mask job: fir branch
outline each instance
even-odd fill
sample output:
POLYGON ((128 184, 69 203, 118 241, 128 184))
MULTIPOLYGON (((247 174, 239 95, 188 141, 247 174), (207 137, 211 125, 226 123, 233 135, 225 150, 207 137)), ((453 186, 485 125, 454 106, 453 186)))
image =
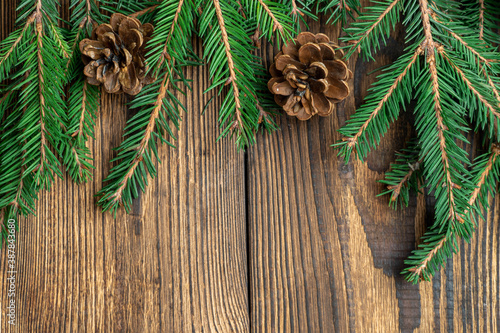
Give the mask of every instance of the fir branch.
POLYGON ((79 45, 80 41, 89 37, 94 24, 102 20, 99 10, 94 0, 72 0, 73 11, 71 17, 72 29, 70 35, 71 44, 70 53, 70 57, 66 64, 66 81, 71 84, 69 90, 69 97, 67 102, 66 123, 66 131, 67 139, 63 141, 59 149, 63 158, 63 162, 69 174, 76 183, 87 182, 91 177, 92 161, 90 149, 86 146, 89 139, 94 137, 94 128, 97 115, 100 95, 99 94, 99 88, 88 84, 82 75, 83 67, 79 45))
POLYGON ((373 59, 372 52, 376 52, 380 47, 379 39, 381 38, 384 44, 389 36, 391 29, 393 29, 397 21, 399 21, 401 13, 403 9, 402 0, 385 0, 382 6, 369 7, 366 13, 361 14, 358 21, 352 23, 350 27, 345 29, 348 36, 341 38, 343 42, 351 44, 346 56, 349 57, 356 51, 372 59, 373 59))
POLYGON ((31 35, 32 24, 36 17, 32 15, 28 18, 23 27, 15 31, 11 34, 4 40, 0 44, 0 83, 8 78, 9 72, 12 67, 18 62, 18 58, 22 51, 23 47, 20 47, 27 42, 27 36, 31 35))
MULTIPOLYGON (((454 189, 461 189, 461 185, 457 184, 453 179, 460 178, 460 176, 456 175, 452 177, 452 172, 458 174, 457 170, 452 170, 449 153, 449 145, 452 144, 448 138, 449 134, 449 127, 445 125, 443 117, 443 107, 441 103, 441 90, 438 75, 438 69, 436 65, 436 45, 433 39, 432 31, 430 23, 430 19, 429 10, 427 6, 427 0, 419 0, 420 7, 422 18, 422 25, 425 38, 421 45, 426 50, 428 68, 430 77, 432 93, 433 105, 437 130, 439 149, 441 157, 441 166, 444 172, 444 180, 432 181, 431 185, 446 187, 445 194, 447 196, 446 205, 449 211, 448 216, 444 217, 438 215, 437 222, 443 226, 449 220, 454 221, 458 218, 463 224, 463 221, 459 214, 459 210, 455 201, 455 193, 454 189)), ((427 147, 423 150, 426 153, 434 148, 433 147, 427 147)), ((437 196, 439 197, 440 188, 437 188, 437 196)), ((435 178, 434 174, 431 178, 435 178)))
POLYGON ((115 160, 120 162, 111 171, 105 181, 107 183, 99 193, 99 204, 106 210, 116 211, 121 204, 129 212, 133 198, 139 196, 138 185, 143 192, 147 183, 148 175, 155 178, 156 170, 153 162, 152 155, 158 160, 156 139, 171 145, 166 139, 166 135, 174 136, 168 123, 169 119, 177 128, 180 117, 178 109, 185 109, 182 105, 168 88, 178 89, 179 80, 174 80, 174 75, 178 76, 182 82, 186 82, 182 75, 182 66, 189 63, 190 50, 187 46, 192 39, 194 3, 190 0, 166 0, 157 9, 156 29, 151 41, 152 48, 146 57, 154 77, 161 75, 161 79, 148 86, 144 87, 131 104, 131 108, 136 110, 136 114, 127 122, 125 139, 118 148, 119 153, 115 160))
MULTIPOLYGON (((166 71, 161 82, 158 94, 154 103, 153 109, 149 117, 146 128, 142 132, 141 139, 137 147, 134 147, 134 151, 130 155, 130 151, 125 150, 122 143, 119 159, 126 159, 126 162, 113 169, 106 180, 119 179, 118 183, 111 183, 102 189, 99 193, 102 197, 99 201, 105 211, 109 209, 115 212, 120 205, 124 205, 125 209, 129 211, 131 207, 131 200, 138 195, 135 185, 136 179, 144 169, 143 163, 146 160, 148 167, 152 166, 152 161, 150 155, 150 151, 154 140, 153 136, 155 127, 161 111, 164 106, 164 100, 167 96, 168 88, 171 76, 170 72, 166 71), (116 178, 121 172, 125 165, 127 172, 120 178, 116 178)), ((149 168, 151 176, 155 176, 155 171, 149 168)), ((145 174, 143 181, 147 186, 147 177, 145 174)), ((144 190, 143 182, 139 181, 143 190, 144 190)), ((136 120, 137 116, 131 119, 136 120)))
POLYGON ((22 136, 25 143, 23 155, 25 174, 33 173, 34 184, 36 190, 43 188, 49 189, 55 175, 62 176, 57 158, 50 150, 50 146, 57 149, 64 135, 62 126, 64 115, 63 89, 62 85, 64 80, 60 44, 65 43, 54 35, 59 31, 51 29, 51 25, 58 20, 56 4, 52 2, 45 2, 41 0, 31 1, 27 0, 19 6, 26 9, 24 16, 29 15, 34 18, 35 28, 25 54, 20 55, 18 62, 21 68, 18 78, 11 86, 12 89, 22 89, 16 111, 24 113, 18 126, 23 129, 22 136))
POLYGON ((451 253, 456 253, 458 250, 457 239, 454 233, 441 234, 434 231, 428 231, 423 238, 428 242, 424 244, 421 244, 419 249, 414 251, 412 256, 405 262, 408 264, 414 264, 414 265, 404 270, 406 280, 415 284, 420 281, 429 281, 439 267, 444 265, 447 258, 451 256, 451 253))
POLYGON ((317 11, 325 15, 329 16, 327 23, 331 24, 335 24, 340 20, 342 24, 346 24, 348 16, 353 20, 357 14, 359 14, 360 3, 359 0, 318 0, 317 3, 317 11))
POLYGON ((252 54, 253 48, 250 34, 240 22, 244 21, 238 11, 238 4, 232 0, 221 2, 217 0, 212 0, 205 2, 199 0, 196 6, 201 8, 199 34, 204 39, 205 49, 204 55, 210 62, 210 76, 213 82, 209 89, 221 89, 225 86, 230 86, 219 111, 219 119, 222 129, 219 139, 229 134, 236 135, 236 144, 240 150, 255 141, 254 134, 259 125, 258 121, 260 112, 254 97, 260 85, 257 77, 262 70, 262 65, 257 62, 256 56, 252 54))
POLYGON ((90 170, 94 168, 91 163, 91 153, 87 146, 88 138, 94 138, 94 130, 95 122, 99 105, 99 88, 93 85, 89 85, 84 77, 80 76, 73 81, 69 90, 69 94, 67 116, 67 134, 68 138, 62 148, 63 162, 69 174, 76 183, 87 182, 91 177, 90 170))
POLYGON ((478 99, 487 109, 491 115, 491 117, 496 118, 497 122, 494 123, 497 124, 500 119, 500 112, 498 112, 497 108, 492 105, 474 86, 474 85, 467 77, 463 70, 462 70, 451 60, 449 56, 443 48, 439 46, 438 51, 443 57, 450 65, 459 75, 468 88, 478 99))
MULTIPOLYGON (((351 120, 348 121, 348 125, 341 129, 340 131, 344 136, 343 142, 336 146, 343 146, 339 154, 343 156, 348 160, 353 150, 356 150, 357 155, 362 161, 370 150, 370 144, 366 137, 367 131, 370 136, 377 136, 382 135, 387 131, 386 127, 383 132, 371 133, 374 131, 379 131, 384 126, 380 126, 379 115, 383 113, 382 119, 386 119, 392 111, 391 118, 396 120, 399 109, 399 100, 396 100, 405 92, 405 88, 408 83, 407 76, 409 72, 413 70, 418 58, 423 52, 422 46, 418 46, 413 52, 410 58, 406 56, 402 57, 389 68, 384 75, 379 78, 379 83, 372 90, 373 97, 366 101, 363 107, 360 108, 351 120), (359 125, 363 118, 366 118, 360 127, 359 125), (385 87, 392 82, 388 88, 385 87), (394 73, 399 73, 395 76, 394 77, 394 73), (374 104, 378 99, 379 101, 374 104)), ((375 148, 375 142, 371 145, 375 148)), ((410 77, 413 77, 413 73, 411 73, 410 77)), ((410 96, 405 97, 409 100, 410 96)))
MULTIPOLYGON (((404 55, 387 68, 372 87, 366 100, 340 131, 344 137, 343 141, 336 144, 346 161, 354 150, 357 158, 364 159, 372 147, 376 147, 392 121, 398 116, 400 106, 404 108, 411 98, 418 100, 415 108, 416 126, 420 146, 419 169, 425 177, 425 184, 436 199, 434 224, 422 239, 422 246, 406 261, 413 269, 405 271, 409 280, 415 282, 422 278, 429 279, 439 265, 452 253, 457 251, 456 243, 459 236, 468 242, 474 230, 472 209, 477 213, 475 185, 484 188, 481 181, 473 181, 477 171, 467 169, 470 164, 468 153, 459 146, 468 143, 465 134, 471 131, 465 121, 467 112, 477 130, 488 129, 488 137, 499 139, 500 100, 495 76, 498 72, 499 53, 474 36, 475 30, 463 25, 459 14, 461 9, 455 2, 419 0, 416 4, 411 1, 403 1, 405 16, 403 23, 406 29, 406 41, 408 45, 404 55), (419 60, 424 54, 425 62, 419 60)), ((405 203, 408 188, 407 183, 414 176, 413 163, 394 166, 384 181, 389 187, 385 193, 391 193, 391 205, 399 200, 401 191, 405 190, 401 203, 405 203)), ((379 13, 371 17, 371 23, 359 24, 359 30, 353 30, 349 38, 358 41, 351 36, 374 32, 370 29, 384 13, 389 13, 398 6, 390 7, 393 2, 385 1, 376 4, 370 13, 379 13)), ((366 46, 359 51, 366 53, 379 46, 379 41, 366 38, 366 46)), ((384 31, 388 37, 390 30, 388 24, 384 31)), ((399 19, 392 19, 392 24, 398 23, 399 19)), ((498 175, 495 168, 492 179, 498 175)))
MULTIPOLYGON (((403 271, 408 281, 415 283, 421 280, 429 281, 436 269, 443 265, 447 257, 458 251, 456 235, 454 231, 455 227, 453 224, 450 231, 442 234, 433 230, 429 232, 423 237, 424 243, 419 246, 419 249, 415 250, 406 262, 409 266, 403 271)), ((490 153, 483 155, 478 158, 474 167, 475 179, 475 189, 471 192, 468 204, 472 209, 464 212, 465 215, 470 214, 472 219, 473 212, 479 212, 479 203, 487 209, 487 194, 489 190, 494 195, 494 184, 498 183, 498 178, 500 174, 500 165, 499 161, 500 151, 498 144, 493 144, 490 149, 490 153)), ((472 225, 469 225, 469 230, 472 231, 472 225)))
POLYGON ((380 182, 387 185, 387 190, 379 194, 379 196, 391 194, 389 202, 389 205, 396 209, 398 208, 398 202, 400 206, 408 206, 409 200, 409 191, 411 189, 418 193, 420 186, 424 184, 422 169, 424 158, 420 156, 420 148, 417 140, 411 140, 407 148, 404 148, 401 153, 396 153, 397 157, 395 163, 391 163, 390 171, 387 172, 384 179, 379 181, 380 182))
POLYGON ((164 1, 159 10, 158 16, 163 19, 157 19, 156 30, 149 44, 151 49, 147 56, 150 69, 154 76, 158 76, 161 70, 165 69, 166 64, 165 60, 174 56, 178 62, 183 63, 187 62, 188 54, 186 51, 180 51, 187 48, 182 48, 181 45, 186 45, 186 40, 192 28, 189 21, 193 19, 192 15, 193 5, 192 0, 180 0, 178 1, 164 1), (162 47, 158 47, 159 41, 164 41, 162 47), (185 33, 183 30, 187 30, 185 33))

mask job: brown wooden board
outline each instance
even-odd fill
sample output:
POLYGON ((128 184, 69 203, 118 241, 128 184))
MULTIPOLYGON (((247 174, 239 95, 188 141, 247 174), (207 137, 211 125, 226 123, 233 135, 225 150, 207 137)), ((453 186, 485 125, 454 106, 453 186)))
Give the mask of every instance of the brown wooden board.
MULTIPOLYGON (((203 107, 212 96, 202 93, 210 85, 206 68, 187 69, 186 75, 193 80, 193 90, 178 96, 188 106, 175 142, 177 149, 161 146, 158 175, 135 202, 130 216, 120 209, 116 219, 96 207, 94 197, 108 173, 126 121, 130 114, 125 105, 127 97, 102 95, 95 142, 91 143, 95 168, 90 184, 77 186, 66 176, 54 184, 51 192, 41 193, 37 206, 37 217, 21 218, 16 251, 16 302, 17 326, 8 326, 5 311, 7 299, 6 250, 0 252, 0 332, 413 332, 497 332, 500 327, 499 288, 499 203, 492 200, 487 222, 481 222, 471 244, 461 244, 461 252, 453 257, 431 282, 414 286, 405 282, 400 274, 405 259, 432 218, 432 202, 421 195, 412 197, 408 209, 394 211, 388 207, 388 197, 375 197, 384 188, 379 183, 398 149, 413 135, 411 111, 402 115, 383 139, 377 152, 370 154, 365 164, 355 161, 345 165, 330 145, 341 138, 336 131, 361 103, 377 74, 367 74, 394 60, 403 51, 401 31, 399 27, 373 63, 352 57, 349 65, 355 76, 350 83, 351 96, 339 105, 335 116, 302 122, 285 116, 277 118, 281 130, 271 134, 258 134, 257 145, 240 154, 230 139, 218 141, 217 110, 222 100, 218 99, 201 115, 203 107)), ((5 38, 14 28, 15 0, 3 0, 0 4, 0 38, 5 38)), ((339 30, 322 21, 311 25, 311 32, 324 32, 336 40, 339 30)), ((260 54, 268 64, 275 51, 264 43, 260 54)), ((201 42, 195 39, 195 50, 201 55, 201 42)), ((64 18, 68 19, 68 4, 65 0, 64 18)))

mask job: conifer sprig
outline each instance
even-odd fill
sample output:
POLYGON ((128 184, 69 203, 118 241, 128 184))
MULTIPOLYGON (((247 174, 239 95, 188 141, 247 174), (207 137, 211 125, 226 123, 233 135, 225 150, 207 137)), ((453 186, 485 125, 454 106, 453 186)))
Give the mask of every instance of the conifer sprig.
MULTIPOLYGON (((405 28, 407 48, 402 56, 379 75, 378 80, 372 87, 364 103, 340 131, 345 138, 335 145, 347 161, 353 152, 360 159, 365 159, 370 150, 376 148, 389 126, 412 99, 417 101, 415 109, 415 124, 418 136, 418 155, 414 154, 412 160, 418 161, 419 171, 423 176, 421 182, 436 199, 434 223, 422 239, 423 246, 413 252, 407 263, 412 266, 405 271, 407 279, 413 282, 431 277, 438 264, 458 249, 457 238, 469 241, 474 229, 473 213, 476 193, 474 189, 482 183, 475 180, 470 170, 470 157, 462 147, 468 143, 464 135, 472 130, 465 119, 469 118, 475 131, 483 131, 491 139, 497 141, 500 137, 500 115, 497 80, 499 53, 479 38, 480 30, 467 28, 454 14, 459 10, 456 2, 445 0, 426 1, 395 0, 378 2, 359 17, 364 21, 356 23, 347 29, 348 35, 343 41, 350 43, 348 55, 358 50, 368 58, 383 45, 397 23, 402 22, 405 28)), ((413 162, 395 165, 384 182, 390 186, 385 193, 391 193, 391 205, 395 206, 398 201, 402 204, 407 204, 410 178, 414 175, 413 162)), ((408 157, 400 156, 400 162, 408 157)), ((413 189, 417 185, 413 179, 413 189)))
MULTIPOLYGON (((457 238, 455 234, 451 229, 446 232, 439 231, 432 229, 423 236, 422 242, 419 246, 405 262, 408 266, 404 271, 407 280, 414 283, 423 280, 428 281, 434 274, 436 270, 443 266, 447 258, 453 253, 458 252, 457 238)), ((468 204, 471 210, 466 210, 465 214, 470 215, 470 219, 474 221, 477 215, 482 216, 481 209, 488 209, 488 194, 495 195, 496 189, 496 185, 499 181, 500 169, 500 147, 496 144, 492 144, 489 152, 478 157, 475 162, 472 168, 472 176, 475 187, 470 193, 468 204)), ((470 232, 473 230, 473 225, 469 224, 470 232)))
POLYGON ((254 142, 254 134, 258 127, 258 121, 260 113, 256 105, 255 99, 257 87, 256 76, 258 65, 256 57, 252 52, 254 48, 249 33, 241 23, 244 19, 238 10, 239 6, 235 1, 221 1, 217 0, 203 1, 198 0, 197 5, 201 10, 199 21, 199 33, 204 41, 205 48, 204 57, 210 62, 209 69, 212 85, 209 89, 216 89, 220 92, 225 86, 229 87, 219 112, 219 119, 222 129, 221 137, 231 134, 236 136, 236 144, 240 149, 254 142))
POLYGON ((24 0, 19 3, 17 24, 21 27, 12 33, 0 46, 0 81, 3 85, 2 93, 7 93, 8 97, 2 100, 2 110, 6 105, 10 111, 2 125, 3 131, 0 146, 0 154, 2 158, 0 162, 0 211, 4 224, 10 217, 17 221, 19 212, 24 215, 34 212, 34 202, 37 192, 41 189, 49 189, 55 175, 62 176, 59 165, 58 157, 52 152, 58 150, 65 137, 65 110, 63 98, 64 70, 64 60, 69 50, 58 24, 59 20, 57 2, 45 0, 24 0))
POLYGON ((87 182, 92 176, 91 171, 93 167, 91 163, 92 159, 90 150, 87 146, 88 138, 94 138, 94 132, 95 120, 97 116, 100 96, 98 87, 88 84, 82 74, 83 68, 79 46, 80 41, 89 37, 94 26, 102 21, 102 16, 99 11, 97 4, 94 0, 72 0, 71 30, 69 34, 70 47, 69 52, 69 58, 66 63, 66 82, 70 84, 67 102, 66 127, 66 134, 68 139, 63 142, 60 148, 63 162, 71 178, 77 183, 87 182))
POLYGON ((385 44, 386 39, 389 37, 390 33, 395 27, 396 23, 400 21, 403 8, 403 0, 385 0, 372 7, 365 7, 365 11, 359 16, 357 21, 351 23, 349 27, 343 30, 348 34, 340 40, 350 45, 346 56, 350 57, 354 52, 358 52, 363 56, 374 60, 373 54, 380 50, 381 42, 385 44))
POLYGON ((143 88, 129 106, 138 112, 127 122, 125 139, 118 149, 117 164, 106 179, 107 185, 98 193, 100 197, 99 204, 105 209, 115 212, 121 204, 129 212, 133 199, 139 195, 139 189, 144 191, 148 181, 148 176, 155 178, 156 172, 153 157, 159 161, 156 142, 158 140, 169 145, 168 137, 174 137, 169 122, 178 127, 180 119, 179 111, 185 108, 170 89, 179 89, 179 84, 187 81, 183 78, 182 67, 190 63, 191 52, 189 47, 193 29, 194 4, 192 0, 165 0, 158 8, 155 32, 150 43, 152 47, 147 57, 151 72, 155 77, 159 76, 154 83, 143 88))
POLYGON ((329 17, 327 23, 331 24, 335 24, 340 20, 344 24, 347 22, 348 18, 354 19, 359 14, 360 10, 360 4, 359 0, 318 0, 317 3, 317 11, 329 17))
POLYGON ((420 156, 420 148, 417 140, 413 140, 408 143, 408 147, 397 153, 395 163, 391 163, 391 169, 385 175, 385 179, 379 181, 387 186, 387 190, 378 195, 382 195, 391 194, 389 203, 395 210, 399 206, 408 206, 409 201, 410 191, 418 192, 424 184, 422 169, 423 160, 420 156))
MULTIPOLYGON (((262 35, 273 43, 275 35, 277 38, 279 48, 280 43, 285 43, 298 33, 297 28, 294 24, 294 20, 293 15, 291 15, 289 4, 266 0, 243 0, 242 5, 243 10, 248 13, 250 17, 255 18, 256 22, 258 22, 258 28, 262 35)), ((297 7, 293 7, 295 11, 298 11, 297 7)))

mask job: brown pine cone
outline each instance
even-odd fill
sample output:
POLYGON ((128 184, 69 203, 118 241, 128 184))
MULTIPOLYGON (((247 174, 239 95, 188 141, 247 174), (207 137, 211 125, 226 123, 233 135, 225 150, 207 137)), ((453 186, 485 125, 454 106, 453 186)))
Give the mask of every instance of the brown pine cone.
POLYGON ((291 116, 295 116, 301 120, 306 120, 316 114, 323 116, 328 116, 335 110, 335 104, 345 99, 349 94, 349 87, 345 81, 353 75, 347 67, 346 60, 342 59, 344 55, 343 51, 325 35, 320 33, 315 35, 309 32, 301 32, 294 41, 289 41, 275 57, 270 69, 272 77, 268 83, 268 88, 275 96, 275 101, 291 116))
POLYGON ((130 95, 135 95, 140 92, 143 86, 151 82, 151 77, 146 75, 147 67, 144 57, 146 52, 145 47, 150 39, 154 29, 150 23, 143 24, 137 19, 116 13, 111 16, 110 24, 102 24, 95 28, 90 39, 83 39, 79 45, 83 60, 85 64, 84 73, 89 84, 98 85, 103 84, 105 90, 109 93, 119 93, 124 92, 130 95))

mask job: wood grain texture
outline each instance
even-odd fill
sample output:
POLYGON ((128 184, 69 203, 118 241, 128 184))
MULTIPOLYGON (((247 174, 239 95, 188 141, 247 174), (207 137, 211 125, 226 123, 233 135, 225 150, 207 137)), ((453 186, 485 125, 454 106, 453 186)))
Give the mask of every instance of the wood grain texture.
MULTIPOLYGON (((193 91, 179 97, 187 105, 174 150, 165 146, 158 149, 162 163, 158 168, 158 176, 135 203, 129 216, 122 209, 115 220, 95 206, 94 194, 102 187, 102 181, 109 173, 115 147, 119 145, 123 127, 130 113, 124 105, 126 97, 103 94, 95 139, 91 145, 96 169, 89 184, 77 186, 67 177, 56 181, 51 192, 42 193, 37 204, 37 217, 21 219, 17 250, 17 324, 14 328, 6 323, 6 252, 2 250, 0 260, 0 332, 374 332, 498 332, 500 325, 499 202, 492 199, 487 221, 480 223, 472 244, 461 244, 461 252, 453 257, 431 282, 415 286, 405 283, 400 274, 405 259, 432 218, 432 202, 422 196, 412 197, 408 209, 392 211, 386 197, 375 198, 382 188, 377 182, 387 170, 396 150, 413 134, 411 113, 404 114, 386 135, 376 153, 370 154, 365 164, 354 161, 345 166, 330 145, 340 138, 336 131, 361 103, 377 74, 367 75, 379 66, 393 61, 403 50, 399 28, 386 47, 382 49, 375 63, 352 58, 349 64, 355 78, 350 82, 351 96, 339 106, 335 116, 302 122, 281 115, 278 120, 281 130, 271 134, 259 134, 257 144, 245 153, 238 153, 230 139, 216 142, 218 98, 201 117, 202 106, 211 98, 202 94, 209 85, 207 70, 203 68, 188 69, 186 75, 194 81, 193 91)), ((3 40, 14 27, 15 0, 5 0, 0 3, 0 36, 3 40)), ((311 25, 311 32, 325 32, 334 39, 340 32, 322 21, 311 25)), ((265 44, 260 53, 268 63, 274 51, 265 44)), ((195 39, 195 50, 201 54, 200 41, 195 39)), ((69 14, 67 0, 63 12, 69 14)))
MULTIPOLYGON (((38 217, 22 219, 17 248, 18 326, 8 327, 3 311, 6 298, 5 288, 0 291, 2 308, 2 332, 212 332, 247 331, 249 327, 244 177, 244 155, 237 153, 231 141, 215 142, 219 134, 216 124, 220 98, 201 116, 202 107, 212 96, 202 95, 209 83, 206 71, 196 68, 185 73, 198 84, 186 96, 178 95, 189 111, 183 118, 180 130, 176 132, 176 150, 163 147, 159 151, 162 162, 158 167, 158 177, 150 182, 146 192, 135 203, 129 216, 122 209, 114 220, 110 213, 102 214, 93 197, 102 186, 102 181, 109 173, 111 160, 116 154, 111 149, 118 146, 128 114, 125 96, 102 95, 100 113, 96 128, 96 139, 91 148, 95 161, 94 180, 88 185, 76 186, 68 177, 55 183, 51 192, 41 194, 37 206, 38 217)), ((9 1, 9 6, 2 6, 3 30, 3 38, 12 27, 15 1, 9 1)), ((3 251, 1 287, 6 285, 5 257, 3 251)), ((196 51, 200 52, 200 42, 195 40, 196 51)))
MULTIPOLYGON (((493 202, 488 220, 480 225, 471 245, 462 244, 460 253, 448 261, 447 268, 436 275, 432 282, 416 286, 406 283, 400 274, 404 260, 415 246, 415 240, 423 234, 426 223, 433 221, 432 203, 423 196, 412 197, 408 209, 395 211, 389 208, 387 197, 375 197, 384 188, 378 183, 394 158, 394 150, 401 149, 414 132, 410 124, 413 119, 411 112, 404 113, 385 136, 376 152, 369 155, 365 164, 355 161, 345 165, 330 145, 341 138, 336 131, 362 102, 377 74, 367 74, 395 60, 403 51, 401 27, 397 27, 387 45, 378 53, 375 62, 366 62, 353 56, 349 65, 355 76, 350 86, 352 95, 337 107, 336 117, 314 118, 305 123, 289 117, 280 117, 281 132, 260 137, 256 146, 249 150, 248 167, 251 320, 252 332, 445 332, 498 331, 498 296, 492 296, 498 289, 498 218, 495 214, 499 203, 493 202)), ((325 33, 335 40, 340 31, 321 20, 311 25, 310 31, 325 33)), ((268 64, 277 50, 264 46, 261 54, 268 64)))

